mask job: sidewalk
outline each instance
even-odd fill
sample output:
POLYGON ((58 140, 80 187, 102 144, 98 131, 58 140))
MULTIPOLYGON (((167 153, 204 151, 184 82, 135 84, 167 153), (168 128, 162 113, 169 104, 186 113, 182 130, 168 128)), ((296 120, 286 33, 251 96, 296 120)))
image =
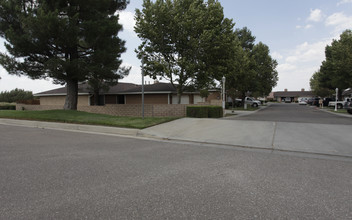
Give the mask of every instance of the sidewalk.
POLYGON ((334 155, 348 157, 352 157, 352 138, 351 133, 352 129, 352 125, 336 125, 307 123, 285 122, 254 121, 236 120, 201 119, 188 118, 184 118, 142 130, 137 134, 140 136, 170 140, 185 141, 201 143, 214 144, 242 147, 283 151, 294 152, 300 152, 327 155, 334 155))
POLYGON ((238 147, 263 149, 272 150, 294 152, 301 152, 325 155, 334 155, 346 157, 352 157, 352 138, 351 133, 352 129, 352 125, 315 124, 311 123, 278 122, 260 121, 233 120, 215 119, 207 119, 183 118, 171 122, 162 124, 141 130, 137 129, 119 128, 102 126, 59 123, 6 119, 0 119, 0 124, 7 125, 20 126, 50 129, 101 134, 119 135, 129 137, 140 137, 164 140, 185 141, 198 143, 222 145, 238 147))

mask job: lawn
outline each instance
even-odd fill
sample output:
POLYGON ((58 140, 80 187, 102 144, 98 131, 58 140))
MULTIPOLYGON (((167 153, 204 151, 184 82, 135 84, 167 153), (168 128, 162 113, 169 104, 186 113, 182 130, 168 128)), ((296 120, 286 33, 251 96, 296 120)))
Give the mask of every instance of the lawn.
POLYGON ((96 114, 78 111, 66 110, 58 110, 36 111, 20 111, 0 110, 0 118, 9 118, 14 119, 33 120, 40 121, 57 122, 70 123, 81 124, 100 125, 117 127, 134 128, 140 129, 171 121, 177 119, 177 117, 145 117, 144 121, 141 117, 123 117, 113 116, 101 114, 96 114))
POLYGON ((337 109, 337 111, 335 112, 336 111, 332 108, 329 108, 328 111, 329 111, 337 113, 348 114, 347 109, 337 109))

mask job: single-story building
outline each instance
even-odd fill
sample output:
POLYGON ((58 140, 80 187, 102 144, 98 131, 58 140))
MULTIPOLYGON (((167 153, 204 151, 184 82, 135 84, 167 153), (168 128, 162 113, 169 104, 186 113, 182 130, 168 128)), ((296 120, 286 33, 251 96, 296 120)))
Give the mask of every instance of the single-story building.
POLYGON ((283 91, 281 91, 273 92, 271 95, 274 99, 275 100, 279 102, 297 102, 299 98, 305 97, 308 98, 314 97, 314 95, 312 91, 306 91, 303 89, 300 90, 302 91, 289 91, 286 89, 283 91))
MULTIPOLYGON (((120 82, 116 85, 111 87, 108 91, 104 92, 102 91, 99 97, 99 105, 114 104, 140 104, 142 100, 142 86, 137 84, 120 82)), ((150 84, 144 85, 144 100, 145 104, 177 104, 177 92, 172 84, 168 83, 155 82, 154 84, 150 84)), ((40 105, 59 105, 63 106, 65 102, 66 92, 66 87, 62 87, 60 88, 51 90, 35 94, 33 95, 40 98, 40 105)), ((208 98, 202 98, 198 91, 190 92, 192 91, 185 91, 181 97, 181 104, 195 104, 220 98, 219 92, 211 92, 208 98)), ((87 106, 94 105, 94 96, 87 83, 81 83, 78 87, 78 106, 87 106)))

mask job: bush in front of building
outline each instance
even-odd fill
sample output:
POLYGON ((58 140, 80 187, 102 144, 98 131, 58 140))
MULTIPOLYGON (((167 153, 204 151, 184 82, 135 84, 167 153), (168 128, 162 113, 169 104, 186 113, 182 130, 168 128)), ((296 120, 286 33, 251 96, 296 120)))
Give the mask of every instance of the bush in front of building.
POLYGON ((208 111, 208 118, 219 118, 223 117, 223 108, 220 106, 209 106, 208 111))
POLYGON ((202 118, 218 118, 223 117, 223 110, 221 106, 188 106, 187 109, 187 117, 202 118))
POLYGON ((0 110, 16 110, 16 106, 14 105, 9 105, 11 104, 7 105, 0 105, 0 110))

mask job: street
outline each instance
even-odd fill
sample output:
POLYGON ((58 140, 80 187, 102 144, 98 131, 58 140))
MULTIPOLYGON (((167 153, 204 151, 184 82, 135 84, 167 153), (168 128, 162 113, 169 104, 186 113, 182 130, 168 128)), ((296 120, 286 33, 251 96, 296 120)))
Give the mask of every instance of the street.
MULTIPOLYGON (((4 125, 0 125, 0 136, 1 140, 0 151, 0 219, 257 219, 352 219, 351 199, 352 195, 352 158, 343 156, 325 156, 320 154, 300 153, 262 149, 242 148, 224 145, 119 137, 120 136, 4 125)), ((249 123, 242 120, 212 120, 230 123, 249 123)), ((269 108, 251 115, 251 117, 270 112, 269 108)), ((290 126, 303 124, 290 122, 290 126)), ((350 129, 350 125, 340 125, 350 129)), ((276 111, 274 105, 272 111, 276 111)))
POLYGON ((244 120, 266 121, 283 122, 307 123, 322 124, 331 124, 352 125, 352 118, 344 117, 338 117, 335 115, 321 111, 314 106, 310 106, 300 105, 292 103, 274 103, 266 108, 260 111, 255 114, 253 114, 246 116, 234 118, 229 118, 227 119, 244 120))

